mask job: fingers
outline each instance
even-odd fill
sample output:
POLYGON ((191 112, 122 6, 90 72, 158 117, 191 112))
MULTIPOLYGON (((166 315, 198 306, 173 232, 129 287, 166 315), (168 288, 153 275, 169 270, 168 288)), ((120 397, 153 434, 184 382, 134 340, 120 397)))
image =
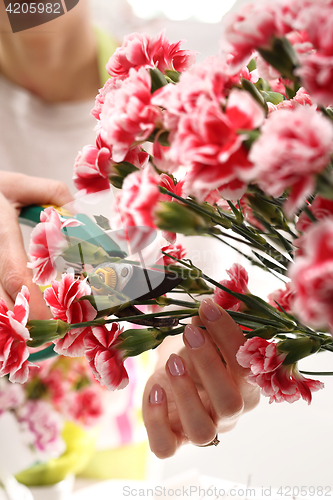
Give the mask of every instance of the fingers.
POLYGON ((12 307, 16 297, 23 284, 27 286, 30 292, 30 319, 45 319, 50 317, 49 311, 46 305, 42 295, 37 285, 32 282, 32 272, 27 267, 28 258, 25 252, 22 236, 15 211, 11 205, 0 192, 0 214, 1 212, 0 237, 1 244, 0 251, 0 280, 1 286, 0 291, 1 295, 7 302, 8 307, 12 307))
POLYGON ((182 426, 184 433, 192 443, 199 445, 204 445, 210 443, 214 438, 216 434, 216 427, 211 416, 207 411, 200 398, 195 385, 187 369, 183 358, 173 353, 169 358, 166 365, 166 370, 169 377, 172 392, 174 400, 182 426))
POLYGON ((2 171, 0 174, 0 188, 3 195, 16 207, 27 206, 33 204, 43 205, 52 204, 60 207, 72 201, 72 197, 66 184, 59 181, 37 177, 29 176, 22 174, 2 171))
POLYGON ((209 332, 217 346, 220 350, 229 368, 234 374, 237 377, 247 377, 248 373, 248 370, 241 367, 236 360, 236 354, 240 346, 244 344, 245 339, 241 329, 229 315, 226 311, 209 299, 204 299, 201 303, 199 311, 199 315, 202 322, 209 332))
POLYGON ((207 394, 214 411, 216 421, 223 419, 228 421, 228 425, 233 420, 237 419, 242 412, 244 405, 243 398, 229 371, 227 370, 215 345, 212 341, 208 332, 194 325, 187 325, 184 334, 184 341, 190 359, 197 372, 201 382, 207 394))
POLYGON ((159 384, 154 384, 151 389, 148 398, 146 394, 144 397, 144 402, 147 398, 149 403, 143 406, 143 411, 144 419, 147 430, 149 440, 149 444, 152 451, 157 457, 162 459, 167 458, 173 455, 177 449, 178 441, 176 434, 172 431, 168 414, 167 400, 165 392, 159 384))
POLYGON ((238 388, 243 399, 244 403, 244 411, 247 411, 257 406, 260 397, 258 387, 252 385, 248 383, 249 369, 244 368, 238 364, 236 355, 240 346, 242 346, 246 340, 240 328, 226 311, 209 299, 204 299, 201 304, 199 311, 199 316, 207 330, 207 334, 211 337, 221 353, 226 363, 228 372, 238 388))

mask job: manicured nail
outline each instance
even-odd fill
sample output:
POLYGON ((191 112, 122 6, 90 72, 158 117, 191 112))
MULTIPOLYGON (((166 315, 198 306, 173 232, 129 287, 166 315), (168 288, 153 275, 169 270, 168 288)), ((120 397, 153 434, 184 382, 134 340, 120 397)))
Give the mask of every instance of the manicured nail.
POLYGON ((172 354, 169 358, 167 362, 168 367, 170 372, 172 376, 180 376, 184 374, 185 372, 185 368, 181 358, 175 354, 172 354))
POLYGON ((197 327, 193 325, 186 325, 184 333, 186 340, 191 348, 195 349, 200 347, 205 343, 205 339, 200 329, 197 327))
POLYGON ((201 311, 208 321, 213 322, 217 321, 221 316, 221 313, 219 309, 213 301, 207 299, 203 299, 201 303, 201 311))
POLYGON ((163 402, 164 396, 163 391, 160 385, 158 384, 154 384, 151 390, 149 397, 149 403, 152 404, 160 404, 163 402))

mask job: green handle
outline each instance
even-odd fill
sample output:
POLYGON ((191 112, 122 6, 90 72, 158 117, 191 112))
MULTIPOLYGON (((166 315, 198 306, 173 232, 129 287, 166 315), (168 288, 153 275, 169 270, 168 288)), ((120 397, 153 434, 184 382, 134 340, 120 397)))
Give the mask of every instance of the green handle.
MULTIPOLYGON (((117 243, 112 240, 106 233, 85 214, 77 214, 71 217, 85 224, 74 227, 66 227, 64 231, 67 237, 72 237, 80 240, 89 242, 97 246, 101 246, 111 257, 122 257, 126 256, 117 243)), ((19 216, 19 222, 33 227, 40 222, 40 215, 44 208, 43 206, 32 205, 23 208, 19 216)), ((64 219, 70 216, 62 216, 64 219)))

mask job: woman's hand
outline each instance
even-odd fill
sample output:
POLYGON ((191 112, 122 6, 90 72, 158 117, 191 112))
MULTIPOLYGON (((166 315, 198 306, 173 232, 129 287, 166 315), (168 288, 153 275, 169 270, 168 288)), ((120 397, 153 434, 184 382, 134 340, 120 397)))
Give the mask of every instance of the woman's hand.
POLYGON ((18 221, 18 216, 22 207, 34 204, 40 205, 53 204, 57 206, 61 206, 72 201, 72 197, 66 185, 62 182, 15 173, 0 171, 0 298, 5 299, 9 308, 12 310, 17 293, 21 290, 22 285, 26 285, 30 292, 30 319, 45 319, 49 317, 49 312, 38 286, 32 282, 32 271, 27 268, 28 259, 24 247, 23 239, 18 221))
POLYGON ((185 345, 178 354, 171 354, 165 366, 157 369, 147 382, 143 398, 143 416, 151 449, 160 459, 172 456, 178 447, 187 442, 200 446, 210 444, 218 432, 226 432, 233 428, 242 414, 254 408, 259 403, 259 388, 247 383, 248 370, 241 367, 236 360, 236 353, 245 340, 242 330, 225 311, 210 300, 204 299, 199 310, 200 319, 196 318, 191 325, 186 326, 183 338, 185 345), (200 320, 205 329, 199 327, 200 320))

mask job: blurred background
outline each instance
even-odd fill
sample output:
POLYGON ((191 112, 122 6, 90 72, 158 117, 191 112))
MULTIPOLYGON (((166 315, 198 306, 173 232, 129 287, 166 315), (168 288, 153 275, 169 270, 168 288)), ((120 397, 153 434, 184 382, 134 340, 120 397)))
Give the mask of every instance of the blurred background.
MULTIPOLYGON (((315 393, 310 407, 303 400, 290 405, 286 403, 269 405, 268 398, 262 398, 260 405, 256 410, 244 416, 233 432, 220 436, 221 442, 218 447, 200 448, 189 445, 185 446, 172 458, 160 461, 151 457, 151 475, 165 479, 190 469, 196 469, 199 473, 254 486, 318 486, 333 486, 333 476, 331 472, 331 454, 333 429, 332 412, 333 378, 319 377, 325 384, 325 389, 315 393)), ((191 0, 127 0, 90 0, 96 23, 111 33, 121 42, 124 35, 136 31, 153 35, 164 29, 171 42, 186 40, 182 47, 198 51, 198 62, 218 52, 221 33, 221 18, 230 10, 235 10, 246 1, 220 0, 206 0, 202 2, 191 0)), ((252 292, 266 298, 269 293, 283 284, 258 269, 254 272, 237 254, 215 241, 202 243, 199 238, 187 238, 184 242, 195 264, 205 268, 206 273, 219 280, 227 278, 225 271, 235 262, 241 263, 248 269, 250 276, 249 287, 252 292)), ((324 354, 303 361, 300 367, 307 370, 320 370, 332 371, 333 358, 324 354)))

